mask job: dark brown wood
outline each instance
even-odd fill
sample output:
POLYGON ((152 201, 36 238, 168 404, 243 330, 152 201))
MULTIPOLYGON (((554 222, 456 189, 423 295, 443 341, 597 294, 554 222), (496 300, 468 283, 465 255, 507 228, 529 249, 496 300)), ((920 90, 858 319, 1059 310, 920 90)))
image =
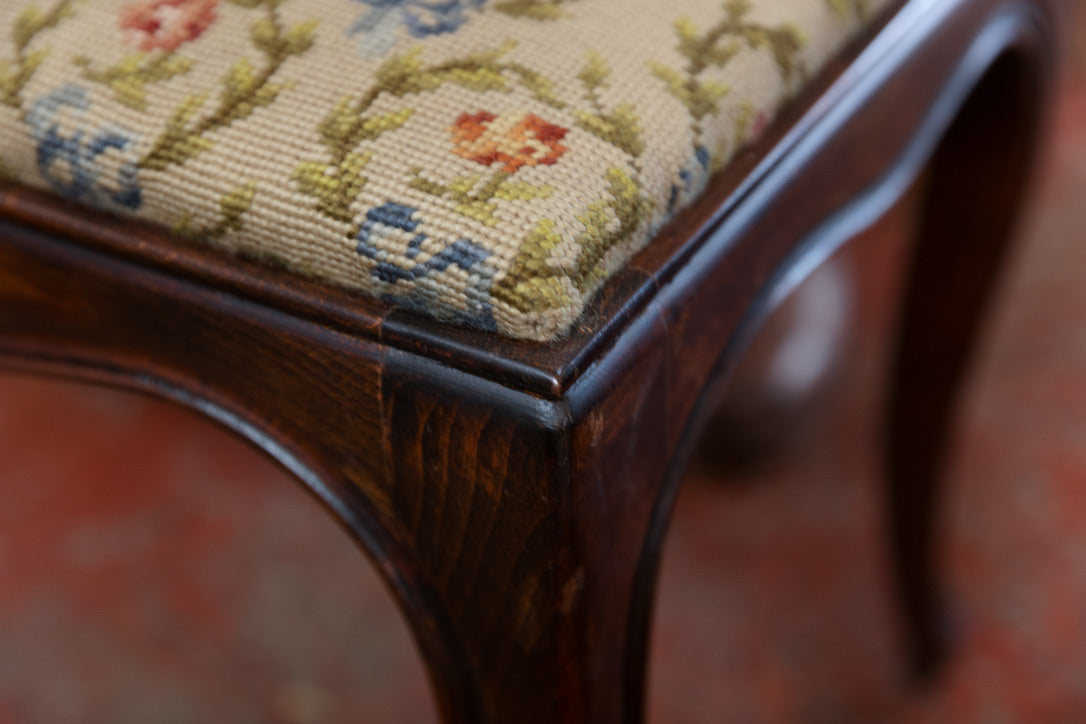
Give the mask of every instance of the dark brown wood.
MULTIPOLYGON (((947 645, 938 597, 935 545, 938 485, 952 431, 957 394, 1012 233, 1037 144, 1042 110, 1046 107, 1047 68, 1040 54, 1024 52, 1014 43, 992 64, 985 59, 985 74, 941 142, 932 163, 919 237, 905 299, 889 403, 887 450, 893 552, 896 559, 901 597, 909 620, 912 670, 924 679, 931 676, 947 645)), ((989 30, 993 47, 1002 47, 1007 36, 1020 32, 1010 16, 989 30)), ((1018 44, 1029 39, 1015 37, 1018 44)))
MULTIPOLYGON (((1053 6, 1043 0, 913 0, 884 18, 798 99, 762 141, 711 182, 708 193, 608 283, 576 331, 552 346, 518 342, 418 319, 386 305, 179 243, 158 229, 76 209, 28 189, 9 187, 0 192, 0 353, 8 366, 142 389, 196 408, 247 438, 297 475, 369 552, 398 598, 429 667, 442 717, 456 722, 611 722, 640 720, 648 628, 659 549, 684 463, 747 340, 780 298, 821 259, 891 204, 938 149, 924 245, 903 350, 912 350, 936 311, 954 308, 932 361, 902 357, 900 399, 936 388, 943 400, 960 374, 958 346, 984 300, 980 287, 958 294, 927 292, 946 253, 955 275, 1004 231, 1033 139, 1036 98, 1023 90, 1048 84, 1053 6), (961 202, 974 240, 957 252, 947 248, 958 234, 942 227, 961 202), (970 195, 956 191, 973 164, 991 178, 970 195), (977 203, 988 201, 1006 210, 989 226, 977 203), (994 112, 1000 92, 1019 102, 1023 110, 994 112), (989 142, 1001 151, 983 156, 989 142)), ((931 473, 895 466, 900 550, 925 550, 930 508, 902 491, 933 489, 931 473)), ((930 648, 929 555, 902 554, 910 603, 922 653, 930 648)), ((894 437, 899 453, 927 444, 932 467, 943 443, 920 440, 918 418, 902 413, 894 437)))

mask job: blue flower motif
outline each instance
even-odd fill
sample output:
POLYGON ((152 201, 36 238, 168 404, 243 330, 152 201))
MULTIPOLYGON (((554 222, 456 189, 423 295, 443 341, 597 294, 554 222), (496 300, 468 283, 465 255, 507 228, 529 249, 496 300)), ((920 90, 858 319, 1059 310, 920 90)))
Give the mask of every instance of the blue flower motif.
POLYGON ((111 123, 96 131, 89 131, 79 123, 90 106, 87 90, 75 84, 67 84, 35 100, 25 117, 37 146, 37 166, 40 174, 53 188, 69 198, 101 206, 111 203, 134 210, 141 206, 141 193, 138 183, 137 158, 133 152, 138 139, 132 132, 111 123), (109 150, 121 151, 123 160, 116 172, 114 188, 105 187, 99 180, 104 172, 99 158, 109 150), (71 112, 70 117, 75 123, 76 129, 68 135, 63 135, 61 123, 66 110, 71 112))
POLYGON ((667 211, 670 215, 676 208, 689 202, 703 189, 708 178, 711 159, 710 153, 704 146, 698 145, 695 149, 695 154, 678 173, 681 184, 672 184, 667 211))
POLYGON ((419 38, 456 31, 467 20, 464 9, 478 9, 486 0, 358 0, 370 8, 348 31, 349 35, 363 35, 359 45, 361 55, 368 58, 383 55, 395 44, 397 32, 405 26, 412 37, 419 38))
POLYGON ((412 283, 404 294, 385 294, 386 299, 491 331, 497 327, 492 315, 490 289, 495 271, 486 261, 491 253, 471 240, 461 238, 422 262, 405 265, 389 249, 407 242, 402 254, 412 261, 418 257, 422 245, 429 237, 418 230, 421 223, 416 217, 419 209, 390 201, 369 210, 356 236, 357 251, 364 256, 378 261, 371 274, 380 281, 392 285, 402 282, 412 283), (455 266, 468 273, 468 283, 465 291, 467 310, 451 304, 446 285, 428 281, 455 266))

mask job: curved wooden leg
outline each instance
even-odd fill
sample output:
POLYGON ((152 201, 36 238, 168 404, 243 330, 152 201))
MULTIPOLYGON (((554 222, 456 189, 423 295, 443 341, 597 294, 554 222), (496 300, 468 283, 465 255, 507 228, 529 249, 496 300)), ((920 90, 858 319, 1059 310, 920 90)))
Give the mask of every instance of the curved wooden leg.
POLYGON ((390 513, 405 555, 398 565, 422 578, 432 595, 424 605, 408 609, 415 631, 427 632, 433 620, 448 623, 429 658, 434 682, 448 720, 467 722, 616 722, 639 721, 646 621, 636 615, 651 597, 651 587, 638 585, 637 570, 665 458, 654 423, 664 403, 663 385, 644 380, 650 392, 628 399, 598 404, 585 416, 571 414, 566 402, 547 402, 499 388, 431 364, 422 366, 405 356, 390 354, 386 359, 381 395, 391 482, 390 513))
POLYGON ((248 438, 301 478, 370 554, 397 597, 426 661, 442 717, 449 722, 614 722, 639 720, 645 633, 651 588, 637 572, 672 446, 659 431, 667 415, 666 355, 660 346, 636 361, 637 385, 603 385, 604 392, 572 411, 569 399, 543 400, 428 360, 81 248, 37 231, 0 222, 0 359, 26 369, 142 389, 195 408, 248 438))
POLYGON ((1037 140, 1047 70, 1044 60, 1014 51, 1000 58, 978 86, 943 140, 932 163, 918 242, 907 287, 889 402, 887 447, 889 471, 892 548, 906 621, 913 672, 922 678, 932 675, 946 650, 936 584, 935 535, 940 476, 953 420, 955 397, 977 336, 978 327, 1013 230, 1037 140))
MULTIPOLYGON (((242 433, 293 469, 372 556, 392 588, 421 649, 443 721, 464 723, 637 722, 641 717, 645 643, 652 590, 637 574, 645 549, 655 561, 659 539, 645 543, 657 490, 652 474, 663 461, 647 412, 638 426, 600 411, 583 426, 554 425, 546 407, 481 386, 456 398, 437 390, 462 388, 468 376, 433 367, 411 371, 386 358, 386 380, 358 388, 383 406, 384 436, 369 427, 363 398, 344 389, 338 407, 325 410, 332 424, 346 428, 338 436, 331 427, 279 428, 274 441, 244 427, 227 398, 205 392, 193 396, 136 368, 106 369, 93 359, 54 358, 41 347, 15 349, 0 340, 0 366, 145 389, 195 407, 242 433), (580 444, 598 445, 603 429, 614 430, 596 459, 573 462, 568 450, 580 444), (387 479, 371 479, 372 470, 385 468, 387 479), (628 442, 620 435, 636 426, 628 442)), ((297 384, 274 379, 268 368, 250 369, 255 389, 274 389, 278 403, 297 412, 300 394, 308 394, 318 410, 325 399, 306 363, 293 366, 297 384)), ((337 356, 330 350, 313 350, 313 357, 328 362, 337 356)))

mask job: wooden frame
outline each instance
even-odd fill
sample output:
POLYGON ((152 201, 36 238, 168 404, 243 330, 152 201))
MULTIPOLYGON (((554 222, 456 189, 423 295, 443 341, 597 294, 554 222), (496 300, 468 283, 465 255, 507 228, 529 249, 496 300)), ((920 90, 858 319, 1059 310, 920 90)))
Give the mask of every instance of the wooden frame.
POLYGON ((570 337, 550 345, 520 342, 427 321, 381 303, 182 244, 159 229, 81 210, 26 188, 0 189, 0 350, 5 366, 145 390, 199 410, 250 440, 294 473, 369 552, 398 598, 427 663, 442 716, 449 721, 637 721, 641 716, 645 653, 658 554, 683 465, 747 341, 773 307, 822 258, 882 213, 931 160, 922 239, 914 261, 891 399, 887 440, 894 549, 919 672, 930 672, 940 653, 932 572, 932 536, 937 470, 947 438, 956 388, 1023 189, 1050 85, 1057 0, 911 0, 894 8, 796 100, 759 143, 711 181, 708 192, 608 283, 570 337))

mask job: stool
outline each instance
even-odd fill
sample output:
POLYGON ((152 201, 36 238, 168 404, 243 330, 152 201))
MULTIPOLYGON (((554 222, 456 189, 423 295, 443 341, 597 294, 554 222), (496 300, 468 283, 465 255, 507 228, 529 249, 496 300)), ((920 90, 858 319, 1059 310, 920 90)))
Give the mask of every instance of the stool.
POLYGON ((1059 0, 200 0, 14 0, 0 11, 0 352, 7 367, 138 389, 196 409, 256 444, 299 478, 372 557, 403 609, 427 664, 441 714, 447 721, 639 721, 647 637, 660 546, 683 467, 746 345, 773 308, 823 259, 885 211, 926 168, 925 205, 900 328, 886 433, 891 541, 916 673, 930 676, 943 651, 932 562, 938 473, 951 428, 954 398, 1025 187, 1050 87, 1059 0))

